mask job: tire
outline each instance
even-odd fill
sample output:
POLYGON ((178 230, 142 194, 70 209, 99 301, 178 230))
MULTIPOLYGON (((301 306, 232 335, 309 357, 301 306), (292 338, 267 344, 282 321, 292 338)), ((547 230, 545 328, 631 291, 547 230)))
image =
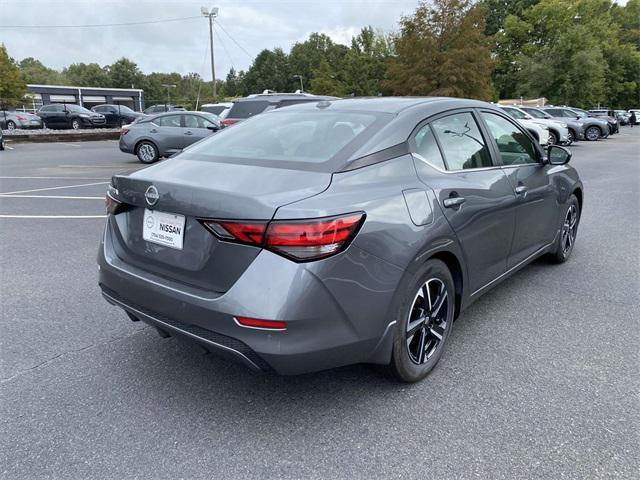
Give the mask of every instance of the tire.
POLYGON ((550 130, 549 133, 549 137, 548 144, 551 145, 558 145, 558 139, 559 139, 558 135, 554 132, 550 130))
POLYGON ((452 276, 447 266, 441 260, 431 259, 425 263, 409 282, 409 286, 403 296, 400 305, 395 313, 396 322, 390 370, 395 377, 404 382, 417 382, 428 375, 440 359, 453 324, 455 305, 455 290, 452 276), (425 315, 425 307, 430 311, 431 315, 425 315))
POLYGON ((15 130, 16 128, 16 123, 10 120, 7 123, 7 129, 10 130, 15 130))
POLYGON ((592 125, 585 130, 585 139, 589 141, 596 141, 601 137, 603 133, 602 131, 598 126, 592 125))
POLYGON ((575 141, 577 141, 577 138, 574 130, 570 129, 568 129, 568 145, 570 145, 575 141))
POLYGON ((150 164, 158 161, 159 157, 159 153, 157 147, 152 142, 148 141, 142 141, 137 145, 136 150, 136 154, 140 162, 146 164, 150 164))
POLYGON ((560 232, 556 243, 555 250, 551 255, 551 259, 556 263, 565 263, 570 257, 574 247, 581 214, 579 203, 576 196, 572 194, 569 199, 564 210, 560 232))
POLYGON ((76 130, 82 129, 81 128, 81 123, 79 119, 73 118, 70 123, 71 129, 76 130))

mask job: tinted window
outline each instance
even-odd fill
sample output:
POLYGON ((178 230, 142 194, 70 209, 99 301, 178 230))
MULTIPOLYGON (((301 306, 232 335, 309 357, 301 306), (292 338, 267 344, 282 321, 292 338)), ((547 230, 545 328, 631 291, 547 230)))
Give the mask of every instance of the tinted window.
POLYGON ((180 119, 180 115, 167 115, 165 116, 161 116, 154 119, 152 122, 160 126, 167 127, 181 127, 180 119))
POLYGON ((560 109, 546 109, 545 111, 549 113, 551 115, 555 117, 562 117, 563 115, 560 109))
POLYGON ((85 113, 90 114, 91 112, 87 109, 78 105, 72 104, 66 104, 65 107, 67 111, 77 113, 85 113))
POLYGON ((210 106, 202 107, 202 111, 205 112, 211 113, 216 115, 220 115, 223 111, 229 108, 229 107, 222 105, 218 106, 210 106))
POLYGON ((213 161, 217 157, 299 162, 323 162, 328 160, 367 129, 377 118, 373 114, 318 111, 290 112, 285 111, 262 115, 221 131, 190 150, 190 152, 210 156, 213 161))
POLYGON ((514 118, 519 119, 524 119, 527 117, 522 112, 517 109, 513 108, 502 108, 506 113, 514 118))
POLYGON ((534 109, 524 109, 526 112, 535 118, 539 118, 542 119, 546 118, 546 115, 542 112, 538 110, 534 109))
POLYGON ((184 115, 185 123, 185 127, 190 128, 206 128, 209 126, 214 124, 214 122, 207 119, 201 116, 195 115, 184 115))
POLYGON ((433 133, 429 125, 425 125, 417 132, 414 138, 415 144, 415 153, 419 155, 423 159, 435 167, 443 169, 445 168, 443 159, 433 133))
POLYGON ((41 107, 39 111, 44 113, 49 112, 55 111, 54 110, 54 106, 52 105, 49 105, 41 107))
POLYGON ((535 147, 528 137, 522 131, 509 121, 495 114, 485 112, 481 114, 486 123, 489 130, 496 142, 501 156, 502 162, 506 165, 514 165, 532 163, 537 163, 537 155, 535 147))
POLYGON ((441 144, 448 169, 453 170, 488 167, 492 166, 491 157, 478 127, 471 113, 461 113, 448 116, 434 121, 432 127, 441 144))
POLYGON ((239 102, 235 102, 228 115, 228 118, 232 118, 245 119, 263 112, 269 105, 269 101, 243 101, 239 102))

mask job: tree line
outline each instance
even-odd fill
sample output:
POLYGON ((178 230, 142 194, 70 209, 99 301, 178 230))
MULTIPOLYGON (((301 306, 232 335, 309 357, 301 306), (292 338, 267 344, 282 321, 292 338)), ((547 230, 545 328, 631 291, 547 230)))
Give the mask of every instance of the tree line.
POLYGON ((18 62, 0 57, 0 78, 5 78, 3 71, 13 67, 18 73, 15 82, 44 84, 145 89, 146 104, 166 102, 167 91, 163 84, 177 85, 171 91, 171 101, 192 108, 199 104, 270 90, 293 91, 303 86, 306 92, 336 96, 429 95, 465 97, 487 100, 546 97, 552 103, 573 105, 588 108, 598 104, 624 109, 640 106, 640 0, 630 0, 623 6, 608 0, 436 0, 419 4, 413 14, 401 18, 397 32, 389 34, 365 26, 347 45, 337 43, 323 33, 312 33, 307 40, 293 44, 288 54, 281 48, 261 50, 247 70, 231 70, 225 79, 216 79, 218 98, 212 98, 212 84, 202 79, 199 74, 157 73, 144 74, 133 61, 124 57, 110 65, 75 63, 60 71, 46 67, 38 59, 26 58, 18 62))

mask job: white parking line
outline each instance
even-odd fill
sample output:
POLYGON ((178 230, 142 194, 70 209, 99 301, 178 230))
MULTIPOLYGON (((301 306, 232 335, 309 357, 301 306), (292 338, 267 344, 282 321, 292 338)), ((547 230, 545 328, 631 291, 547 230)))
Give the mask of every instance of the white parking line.
POLYGON ((4 195, 19 194, 36 192, 41 191, 57 190, 59 189, 74 188, 87 186, 102 185, 110 183, 108 182, 98 182, 94 183, 91 183, 76 185, 53 187, 37 189, 17 191, 7 192, 0 193, 0 195, 4 195))
POLYGON ((56 142, 60 145, 72 146, 73 147, 80 148, 80 145, 76 144, 60 142, 56 142))
POLYGON ((58 179, 65 180, 109 180, 109 178, 93 177, 71 177, 57 176, 53 177, 41 176, 0 176, 0 179, 37 179, 54 180, 58 179))
POLYGON ((5 145, 5 148, 9 150, 14 150, 14 147, 11 147, 7 145, 5 145))
POLYGON ((57 196, 35 195, 23 195, 17 194, 19 195, 7 194, 0 194, 0 198, 26 198, 49 199, 67 199, 90 200, 100 200, 104 201, 106 197, 84 196, 57 196))
POLYGON ((0 218, 25 219, 85 219, 89 219, 106 218, 106 215, 8 215, 0 214, 0 218))

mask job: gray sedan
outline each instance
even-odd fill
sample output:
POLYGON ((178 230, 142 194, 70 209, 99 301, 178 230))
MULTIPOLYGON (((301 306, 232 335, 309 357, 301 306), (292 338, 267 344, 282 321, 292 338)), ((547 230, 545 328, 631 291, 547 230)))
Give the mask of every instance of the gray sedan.
POLYGON ((539 256, 546 255, 559 264, 569 259, 574 248, 583 200, 583 187, 576 170, 568 164, 572 153, 556 144, 543 150, 529 132, 501 110, 485 102, 464 99, 387 97, 313 102, 265 112, 205 139, 174 158, 131 174, 114 176, 107 192, 107 223, 99 249, 99 284, 106 300, 124 309, 132 320, 150 323, 164 336, 175 335, 192 339, 211 351, 236 360, 256 370, 295 374, 363 362, 387 365, 399 378, 410 383, 424 378, 440 359, 457 317, 480 296, 539 256))
POLYGON ((173 111, 147 117, 121 129, 119 144, 120 150, 126 153, 135 154, 142 163, 148 164, 156 162, 159 158, 171 156, 222 128, 219 118, 215 115, 204 112, 173 111))
POLYGON ((4 111, 0 111, 0 126, 5 129, 11 130, 18 129, 38 129, 43 128, 43 123, 40 117, 34 114, 23 112, 2 110, 4 111))

